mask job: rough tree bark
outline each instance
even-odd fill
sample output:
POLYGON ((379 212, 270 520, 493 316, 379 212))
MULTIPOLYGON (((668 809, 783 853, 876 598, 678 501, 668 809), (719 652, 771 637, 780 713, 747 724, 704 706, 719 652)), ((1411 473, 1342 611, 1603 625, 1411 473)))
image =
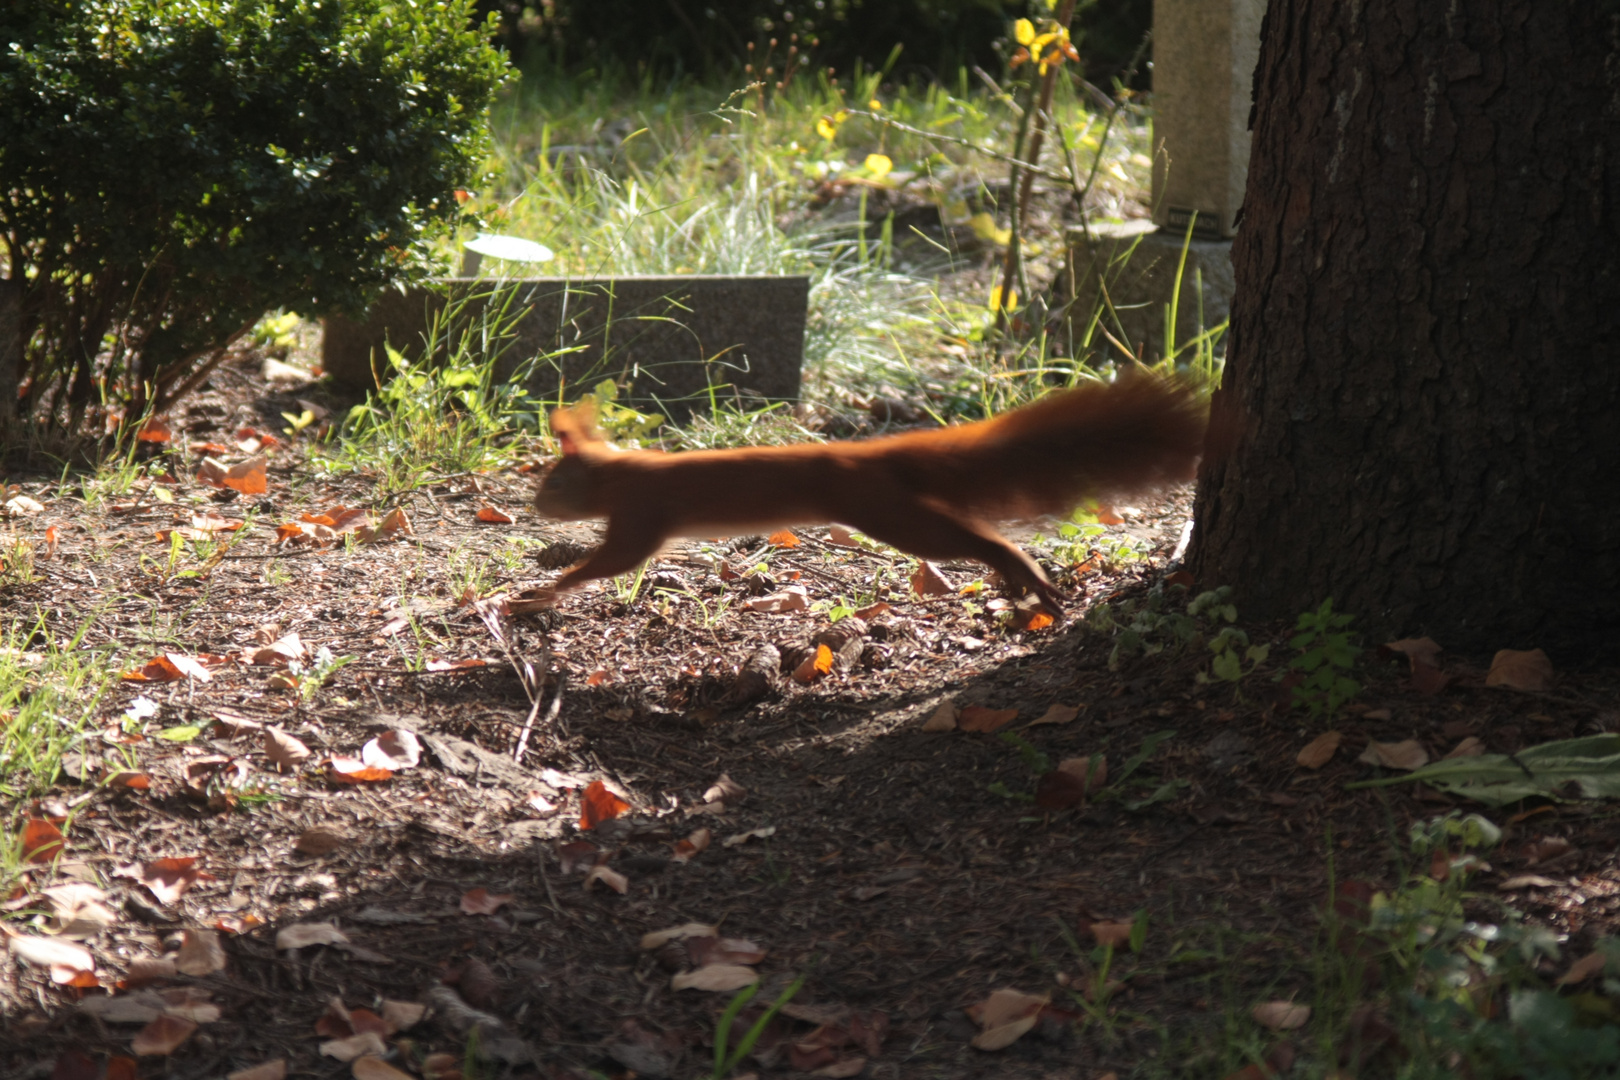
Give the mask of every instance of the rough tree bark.
POLYGON ((1241 611, 1255 618, 1291 617, 1330 596, 1373 634, 1429 633, 1451 650, 1527 647, 1620 658, 1620 431, 1620 5, 1606 0, 1362 0, 1270 0, 1256 74, 1253 147, 1243 218, 1234 251, 1237 287, 1224 388, 1215 396, 1214 422, 1236 432, 1236 449, 1207 465, 1199 483, 1191 567, 1202 583, 1234 585, 1241 611))

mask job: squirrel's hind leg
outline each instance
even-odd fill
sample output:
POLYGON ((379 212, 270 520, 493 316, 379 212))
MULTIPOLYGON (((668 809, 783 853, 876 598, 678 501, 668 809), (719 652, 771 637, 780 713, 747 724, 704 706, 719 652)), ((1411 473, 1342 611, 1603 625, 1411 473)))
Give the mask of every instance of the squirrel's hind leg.
POLYGON ((874 514, 861 514, 861 519, 842 522, 880 541, 924 559, 972 559, 985 563, 1000 573, 1010 589, 1023 588, 1035 595, 1053 615, 1062 616, 1063 598, 1036 563, 1023 551, 986 523, 976 519, 959 517, 947 507, 931 499, 923 498, 905 507, 874 514))

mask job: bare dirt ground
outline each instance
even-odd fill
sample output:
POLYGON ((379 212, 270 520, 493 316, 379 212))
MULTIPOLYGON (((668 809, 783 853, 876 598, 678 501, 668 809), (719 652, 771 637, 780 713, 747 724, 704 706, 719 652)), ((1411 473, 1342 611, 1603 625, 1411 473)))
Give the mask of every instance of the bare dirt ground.
MULTIPOLYGON (((1337 755, 1314 771, 1295 757, 1322 730, 1288 709, 1272 681, 1289 627, 1248 627, 1275 660, 1234 690, 1197 683, 1208 651, 1171 649, 1109 669, 1110 640, 1081 624, 1088 606, 1159 583, 1190 508, 1185 490, 1141 505, 1122 527, 1150 540, 1154 556, 1079 577, 1069 622, 1028 632, 1009 629, 983 595, 912 596, 906 559, 829 544, 827 529, 802 530, 798 548, 772 550, 760 539, 719 548, 734 571, 767 561, 775 589, 724 576, 703 550, 684 548, 656 560, 632 603, 611 583, 566 599, 557 612, 483 616, 462 592, 468 564, 486 568, 480 595, 514 598, 554 576, 540 542, 590 540, 543 523, 530 512, 531 473, 446 477, 403 500, 412 534, 277 544, 277 527, 303 514, 372 501, 365 477, 318 478, 296 446, 271 454, 268 494, 228 500, 175 463, 172 505, 150 497, 151 480, 94 514, 47 483, 22 484, 46 509, 14 534, 60 533, 33 581, 0 591, 8 610, 39 610, 45 634, 62 641, 88 621, 85 644, 196 658, 210 678, 118 683, 58 787, 23 816, 67 821, 59 864, 40 864, 8 903, 18 934, 61 930, 40 889, 80 881, 105 891, 105 915, 79 928, 96 970, 58 985, 49 967, 12 960, 0 970, 0 1078, 96 1076, 104 1055, 127 1056, 164 1007, 197 1023, 168 1056, 142 1056, 126 1075, 211 1078, 282 1058, 292 1076, 340 1076, 364 1047, 421 1076, 709 1076, 717 1021, 733 994, 672 984, 703 965, 720 984, 756 973, 762 989, 735 1026, 728 1045, 796 978, 804 984, 738 1071, 881 1077, 1092 1078, 1105 1072, 1217 1076, 1216 1032, 1233 1023, 1251 1026, 1253 1003, 1312 996, 1310 959, 1329 877, 1395 882, 1407 826, 1456 804, 1412 786, 1346 792, 1345 782, 1380 774, 1357 759, 1369 741, 1417 740, 1436 758, 1470 735, 1495 752, 1620 726, 1620 674, 1562 672, 1553 693, 1513 693, 1483 686, 1485 657, 1444 658, 1449 685, 1427 696, 1408 684, 1405 665, 1366 654, 1337 755), (1115 778, 1151 735, 1169 732, 1134 773, 1066 810, 1038 806, 1036 751, 1050 762, 1104 753, 1115 778), (254 528, 195 578, 168 574, 166 531, 204 507, 231 518, 259 509, 254 528), (1001 1050, 975 1049, 979 1002, 1006 987, 1051 998, 1029 1032, 1001 1050), (829 625, 826 614, 749 611, 747 602, 796 584, 813 600, 870 597, 880 570, 889 586, 886 611, 829 625), (307 665, 321 646, 349 662, 305 694, 268 646, 307 665), (1146 911, 1146 939, 1099 967, 1096 937, 1146 911), (834 665, 807 684, 791 677, 825 630, 834 665), (343 763, 380 736, 394 751, 392 772, 343 763), (642 936, 691 922, 719 930, 648 949, 642 936), (280 768, 273 727, 309 750, 280 768), (612 809, 626 809, 584 831, 582 802, 612 809), (737 673, 753 658, 771 678, 750 688, 737 673), (923 730, 951 702, 957 729, 923 730), (465 1059, 470 1039, 496 1062, 476 1069, 465 1059), (502 560, 517 537, 536 541, 519 561, 502 560), (1055 705, 1074 710, 1067 722, 1039 723, 1055 705), (537 707, 518 673, 530 664, 537 707)), ((1620 912, 1619 821, 1605 804, 1562 804, 1491 814, 1509 833, 1480 889, 1531 876, 1503 895, 1578 945, 1608 931, 1620 912), (1565 839, 1567 853, 1531 867, 1527 844, 1565 839)), ((242 425, 277 431, 294 394, 266 396, 246 369, 226 371, 175 423, 176 442, 231 439, 242 425)), ((981 569, 945 566, 959 586, 981 569)))

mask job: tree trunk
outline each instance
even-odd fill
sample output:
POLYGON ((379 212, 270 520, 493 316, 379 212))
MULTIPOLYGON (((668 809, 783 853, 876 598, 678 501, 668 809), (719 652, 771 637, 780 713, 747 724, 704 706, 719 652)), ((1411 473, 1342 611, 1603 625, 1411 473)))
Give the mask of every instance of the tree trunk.
POLYGON ((1289 618, 1329 597, 1372 635, 1431 634, 1447 648, 1464 651, 1536 647, 1588 655, 1620 644, 1620 31, 1620 5, 1608 0, 1401 0, 1270 0, 1255 81, 1254 137, 1244 213, 1234 251, 1237 287, 1224 388, 1216 395, 1213 421, 1236 437, 1232 451, 1207 463, 1199 483, 1191 567, 1202 583, 1234 585, 1240 612, 1255 618, 1289 618))

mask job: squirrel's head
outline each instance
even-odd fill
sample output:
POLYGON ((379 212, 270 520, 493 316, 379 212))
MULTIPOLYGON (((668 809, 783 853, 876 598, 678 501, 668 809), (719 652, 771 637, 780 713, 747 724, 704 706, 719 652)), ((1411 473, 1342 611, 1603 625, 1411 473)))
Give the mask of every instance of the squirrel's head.
POLYGON ((550 417, 550 429, 560 446, 562 457, 544 474, 534 499, 535 508, 541 515, 558 520, 579 520, 601 515, 592 505, 593 488, 591 470, 594 461, 613 450, 596 429, 594 409, 588 403, 553 411, 550 417))

